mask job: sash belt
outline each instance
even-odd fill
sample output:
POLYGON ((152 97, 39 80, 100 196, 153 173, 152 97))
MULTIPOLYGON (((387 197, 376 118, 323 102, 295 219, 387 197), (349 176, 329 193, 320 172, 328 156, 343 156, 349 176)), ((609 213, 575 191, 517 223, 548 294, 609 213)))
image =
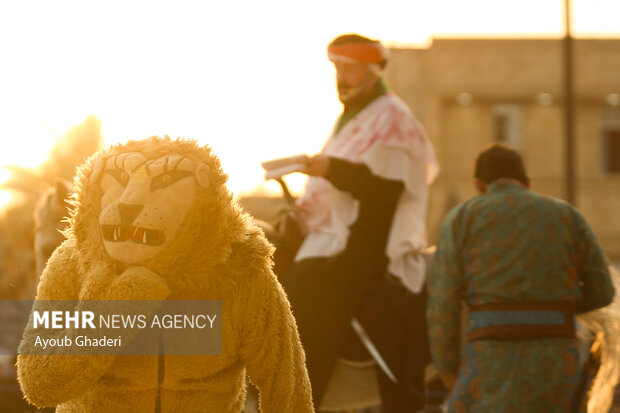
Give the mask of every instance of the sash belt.
POLYGON ((526 301, 522 302, 512 302, 496 303, 470 306, 469 310, 467 328, 467 341, 480 340, 508 340, 558 337, 575 338, 575 312, 573 303, 568 301, 526 301))

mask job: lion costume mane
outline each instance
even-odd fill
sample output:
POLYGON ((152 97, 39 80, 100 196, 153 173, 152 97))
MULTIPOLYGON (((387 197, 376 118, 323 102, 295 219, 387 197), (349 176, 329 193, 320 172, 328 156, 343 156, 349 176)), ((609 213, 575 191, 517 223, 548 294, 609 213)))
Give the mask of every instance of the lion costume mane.
POLYGON ((210 149, 190 140, 152 137, 141 141, 132 141, 95 154, 79 168, 75 180, 75 193, 65 240, 51 256, 37 289, 37 300, 222 300, 222 354, 214 356, 165 356, 162 364, 158 356, 70 355, 20 355, 17 362, 19 382, 27 400, 38 407, 57 406, 58 413, 128 412, 221 413, 242 411, 245 395, 245 372, 259 389, 261 412, 298 413, 313 412, 310 385, 305 366, 305 358, 286 296, 272 271, 272 247, 246 214, 235 204, 225 185, 227 178, 210 149))

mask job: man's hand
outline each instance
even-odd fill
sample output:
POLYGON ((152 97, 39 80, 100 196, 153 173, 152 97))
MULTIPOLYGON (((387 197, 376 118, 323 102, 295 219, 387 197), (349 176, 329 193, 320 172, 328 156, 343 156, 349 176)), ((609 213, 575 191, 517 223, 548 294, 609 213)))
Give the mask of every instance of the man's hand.
POLYGON ((441 377, 443 383, 447 390, 452 390, 455 384, 457 379, 457 375, 456 374, 448 373, 440 373, 440 377, 441 377))
POLYGON ((319 154, 308 158, 305 162, 306 168, 299 172, 305 173, 311 176, 325 176, 328 170, 329 164, 329 157, 323 154, 319 154))

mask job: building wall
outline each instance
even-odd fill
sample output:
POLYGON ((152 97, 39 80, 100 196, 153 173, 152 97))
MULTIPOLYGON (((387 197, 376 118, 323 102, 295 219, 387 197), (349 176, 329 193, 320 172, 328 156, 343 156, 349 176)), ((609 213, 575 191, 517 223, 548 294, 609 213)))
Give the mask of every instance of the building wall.
MULTIPOLYGON (((498 111, 508 107, 518 118, 518 139, 513 142, 522 154, 532 181, 532 188, 540 193, 561 198, 565 193, 564 168, 563 49, 561 40, 511 39, 438 39, 428 49, 393 49, 386 72, 388 83, 409 105, 425 127, 435 147, 441 168, 441 173, 431 190, 428 221, 429 240, 436 243, 440 221, 451 207, 475 194, 472 177, 473 163, 477 153, 498 138, 498 111)), ((609 107, 604 98, 611 93, 620 93, 620 40, 579 40, 574 41, 575 129, 576 205, 585 215, 611 258, 620 260, 620 174, 605 173, 603 166, 602 119, 609 107)))

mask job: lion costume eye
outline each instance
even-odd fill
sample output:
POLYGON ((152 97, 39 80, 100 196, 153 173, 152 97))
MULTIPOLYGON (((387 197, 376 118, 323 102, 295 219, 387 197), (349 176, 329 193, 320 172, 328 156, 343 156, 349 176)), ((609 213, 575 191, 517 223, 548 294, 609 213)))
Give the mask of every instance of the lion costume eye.
POLYGON ((105 171, 109 174, 123 187, 127 186, 127 185, 129 181, 129 174, 124 170, 119 168, 117 169, 112 169, 105 171))
POLYGON ((170 171, 166 173, 156 176, 151 180, 150 190, 153 191, 157 189, 161 189, 171 185, 183 178, 194 175, 189 171, 178 171, 170 171))

